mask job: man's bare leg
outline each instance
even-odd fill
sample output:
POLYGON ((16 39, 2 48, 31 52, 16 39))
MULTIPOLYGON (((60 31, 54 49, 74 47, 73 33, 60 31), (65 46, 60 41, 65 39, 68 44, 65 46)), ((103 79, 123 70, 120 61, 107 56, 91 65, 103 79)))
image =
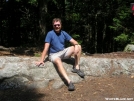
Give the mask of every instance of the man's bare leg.
POLYGON ((74 51, 75 47, 78 47, 78 49, 77 52, 78 50, 77 54, 74 55, 75 61, 75 65, 73 66, 77 69, 80 69, 79 65, 80 61, 81 51, 81 45, 75 45, 77 46, 73 46, 69 47, 67 54, 69 57, 74 54, 74 51))
POLYGON ((76 50, 75 51, 76 51, 78 52, 74 54, 75 60, 74 68, 73 68, 72 72, 77 73, 80 77, 84 78, 85 74, 80 70, 80 65, 79 67, 80 62, 81 50, 81 46, 80 45, 76 45, 76 46, 69 47, 68 53, 66 53, 70 55, 74 53, 74 50, 74 49, 78 49, 76 50))
POLYGON ((58 70, 63 77, 67 80, 68 84, 70 83, 70 80, 63 66, 62 62, 60 58, 56 58, 53 62, 57 65, 58 70))
MULTIPOLYGON (((69 47, 67 54, 68 58, 69 57, 72 55, 73 55, 75 47, 78 47, 78 53, 74 56, 75 58, 75 66, 74 64, 75 69, 79 70, 80 69, 79 65, 81 52, 81 46, 79 45, 75 46, 73 46, 69 47)), ((62 62, 60 58, 56 58, 53 62, 57 65, 59 71, 63 77, 67 80, 68 84, 70 83, 70 80, 63 66, 62 62)))
POLYGON ((58 70, 63 77, 65 78, 68 83, 68 90, 70 91, 74 91, 75 89, 75 87, 69 78, 62 64, 62 62, 60 58, 56 58, 54 62, 57 66, 58 68, 58 70))
POLYGON ((79 47, 78 53, 74 56, 75 58, 75 63, 74 67, 77 69, 80 69, 79 65, 80 63, 81 49, 81 47, 82 46, 78 45, 74 47, 79 47))

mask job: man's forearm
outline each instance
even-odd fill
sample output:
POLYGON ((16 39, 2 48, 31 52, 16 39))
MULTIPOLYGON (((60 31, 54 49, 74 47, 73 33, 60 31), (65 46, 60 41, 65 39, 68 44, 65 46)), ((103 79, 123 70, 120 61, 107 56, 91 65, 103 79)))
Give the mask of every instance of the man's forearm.
POLYGON ((42 52, 41 61, 43 62, 45 58, 47 52, 45 51, 42 52))

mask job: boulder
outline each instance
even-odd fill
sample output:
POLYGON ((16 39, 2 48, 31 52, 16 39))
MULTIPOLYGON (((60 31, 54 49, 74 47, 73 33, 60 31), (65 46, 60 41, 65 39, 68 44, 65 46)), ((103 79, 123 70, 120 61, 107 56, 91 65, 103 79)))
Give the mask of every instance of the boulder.
MULTIPOLYGON (((35 63, 37 61, 41 58, 37 57, 28 57, 10 56, 1 56, 0 59, 0 89, 7 89, 26 88, 30 89, 39 88, 44 88, 48 86, 50 82, 53 82, 52 87, 56 89, 61 88, 66 82, 62 76, 59 73, 56 68, 57 68, 54 64, 46 59, 45 64, 40 66, 41 67, 36 66, 35 63)), ((85 56, 86 57, 81 57, 80 62, 80 67, 81 69, 85 74, 86 75, 84 79, 80 77, 75 73, 72 73, 71 71, 74 64, 74 61, 73 57, 69 59, 63 61, 63 63, 64 67, 73 83, 78 83, 87 78, 90 76, 98 77, 105 76, 114 76, 118 75, 125 74, 129 75, 134 74, 134 59, 132 58, 103 58, 99 57, 85 56)))
POLYGON ((124 52, 134 52, 134 45, 133 44, 129 44, 125 47, 124 52))

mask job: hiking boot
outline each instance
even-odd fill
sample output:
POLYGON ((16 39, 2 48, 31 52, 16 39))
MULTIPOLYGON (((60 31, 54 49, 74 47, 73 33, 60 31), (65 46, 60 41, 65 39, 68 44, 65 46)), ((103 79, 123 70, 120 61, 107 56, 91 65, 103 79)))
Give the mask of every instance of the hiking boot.
POLYGON ((82 78, 84 78, 85 74, 79 69, 73 68, 72 72, 75 73, 76 73, 82 78))
POLYGON ((74 91, 75 89, 75 87, 73 83, 71 81, 68 85, 68 90, 70 91, 74 91))

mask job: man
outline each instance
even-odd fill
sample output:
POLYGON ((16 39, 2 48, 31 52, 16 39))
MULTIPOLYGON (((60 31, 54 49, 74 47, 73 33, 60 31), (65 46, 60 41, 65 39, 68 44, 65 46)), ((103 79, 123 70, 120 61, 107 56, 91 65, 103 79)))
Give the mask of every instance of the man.
POLYGON ((80 70, 79 63, 81 52, 81 47, 78 43, 78 42, 73 39, 69 34, 62 30, 61 31, 62 25, 61 19, 57 18, 54 18, 52 22, 53 28, 54 29, 48 32, 45 40, 44 49, 42 53, 41 60, 35 64, 38 65, 38 66, 45 63, 44 62, 45 57, 47 54, 48 52, 49 60, 52 62, 57 66, 58 70, 61 74, 66 80, 68 84, 68 90, 71 91, 75 90, 75 87, 69 78, 62 64, 62 59, 66 59, 70 57, 72 56, 70 55, 74 55, 75 61, 74 67, 72 71, 72 72, 76 73, 83 78, 85 76, 83 72, 81 71, 80 70), (64 45, 67 40, 69 42, 73 45, 67 48, 64 47, 64 45))

